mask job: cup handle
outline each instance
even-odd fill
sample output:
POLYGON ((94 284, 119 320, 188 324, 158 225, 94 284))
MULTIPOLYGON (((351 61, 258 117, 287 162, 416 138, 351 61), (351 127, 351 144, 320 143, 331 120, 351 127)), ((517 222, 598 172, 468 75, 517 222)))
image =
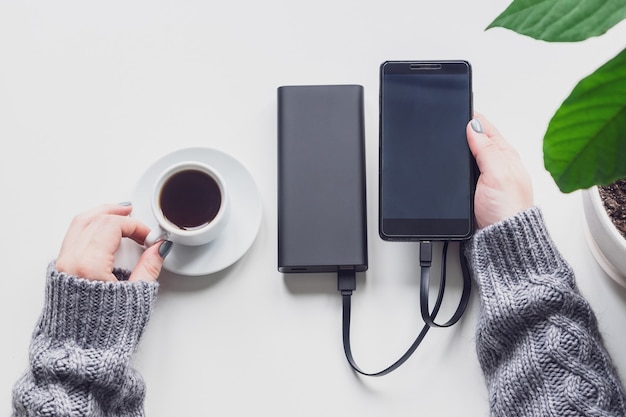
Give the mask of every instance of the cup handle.
POLYGON ((169 233, 161 228, 160 226, 156 226, 155 228, 151 230, 151 231, 146 238, 144 244, 147 248, 153 245, 162 240, 165 240, 169 237, 169 233))

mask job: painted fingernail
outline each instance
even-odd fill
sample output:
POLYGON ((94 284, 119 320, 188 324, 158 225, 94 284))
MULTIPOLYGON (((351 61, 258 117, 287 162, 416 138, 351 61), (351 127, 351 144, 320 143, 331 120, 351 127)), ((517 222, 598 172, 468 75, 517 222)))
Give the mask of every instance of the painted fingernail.
POLYGON ((167 258, 166 257, 170 252, 172 248, 173 242, 168 240, 166 240, 161 244, 158 250, 159 256, 163 259, 167 258))
POLYGON ((476 119, 472 119, 470 123, 471 126, 473 130, 477 133, 484 133, 484 131, 481 123, 480 120, 476 119))
POLYGON ((123 206, 130 206, 133 204, 129 201, 126 201, 118 203, 118 205, 123 206))

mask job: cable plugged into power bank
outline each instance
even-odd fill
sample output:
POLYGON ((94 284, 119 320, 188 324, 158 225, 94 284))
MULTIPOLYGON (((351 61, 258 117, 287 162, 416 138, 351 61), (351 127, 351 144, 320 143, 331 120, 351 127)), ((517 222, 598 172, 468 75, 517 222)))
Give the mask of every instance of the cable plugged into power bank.
POLYGON ((342 327, 342 336, 345 356, 353 370, 363 375, 377 377, 386 375, 398 368, 409 359, 419 346, 428 332, 433 327, 450 327, 460 320, 468 304, 471 291, 471 279, 464 254, 463 243, 460 243, 459 254, 463 277, 463 288, 460 301, 454 314, 447 322, 440 324, 434 322, 441 307, 445 291, 447 270, 446 266, 447 260, 447 253, 449 242, 444 242, 442 251, 440 284, 432 311, 429 311, 430 271, 432 260, 432 242, 423 240, 420 244, 420 265, 421 271, 420 294, 420 305, 422 317, 425 323, 415 340, 406 352, 393 364, 378 372, 365 372, 357 365, 352 353, 350 338, 351 308, 351 296, 356 287, 356 275, 354 269, 338 269, 338 289, 342 297, 343 312, 342 327))
POLYGON ((356 289, 356 273, 353 267, 340 267, 338 273, 338 290, 342 296, 351 296, 353 291, 356 289))

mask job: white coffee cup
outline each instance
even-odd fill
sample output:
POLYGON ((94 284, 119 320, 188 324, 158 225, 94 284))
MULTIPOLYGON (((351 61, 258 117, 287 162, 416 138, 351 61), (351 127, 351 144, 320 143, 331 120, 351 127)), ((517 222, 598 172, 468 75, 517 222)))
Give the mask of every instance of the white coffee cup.
POLYGON ((223 231, 228 221, 229 207, 227 188, 221 175, 213 168, 205 164, 194 161, 185 161, 170 166, 160 174, 153 187, 151 207, 158 226, 154 228, 145 240, 145 245, 149 247, 160 240, 166 239, 179 244, 190 246, 199 246, 210 242, 218 237, 223 231))

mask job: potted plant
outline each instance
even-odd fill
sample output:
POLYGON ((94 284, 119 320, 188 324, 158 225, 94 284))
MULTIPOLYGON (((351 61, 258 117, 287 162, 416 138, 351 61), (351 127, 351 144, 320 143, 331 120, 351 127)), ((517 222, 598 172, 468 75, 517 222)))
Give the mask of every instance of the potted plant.
MULTIPOLYGON (((587 240, 596 260, 609 275, 622 285, 626 285, 626 48, 579 82, 551 119, 543 140, 544 164, 561 191, 567 193, 581 189, 587 226, 587 240)), ((601 0, 515 0, 487 28, 502 27, 536 39, 551 42, 576 42, 601 35, 626 18, 626 2, 601 0)))

